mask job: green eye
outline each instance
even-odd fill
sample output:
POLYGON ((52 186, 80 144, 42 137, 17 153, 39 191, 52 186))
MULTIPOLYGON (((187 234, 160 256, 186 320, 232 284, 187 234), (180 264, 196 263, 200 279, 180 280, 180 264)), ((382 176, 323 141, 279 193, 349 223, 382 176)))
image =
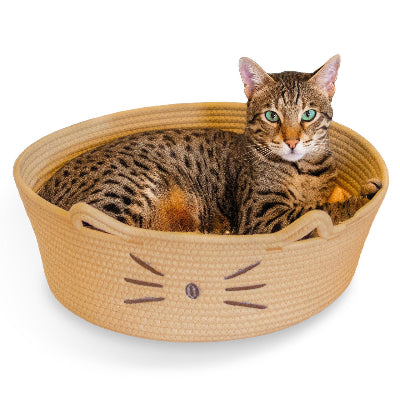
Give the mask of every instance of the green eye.
POLYGON ((314 119, 316 115, 316 111, 311 109, 306 111, 305 111, 302 116, 302 121, 304 121, 308 122, 314 119))
POLYGON ((267 111, 265 114, 267 120, 271 122, 278 122, 280 120, 279 117, 276 112, 272 111, 267 111))

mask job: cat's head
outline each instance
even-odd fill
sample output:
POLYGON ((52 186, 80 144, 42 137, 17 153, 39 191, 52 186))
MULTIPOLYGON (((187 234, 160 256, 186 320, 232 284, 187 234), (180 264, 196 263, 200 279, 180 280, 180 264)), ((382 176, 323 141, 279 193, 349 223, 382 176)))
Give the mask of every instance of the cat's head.
POLYGON ((294 162, 306 157, 318 155, 328 150, 328 130, 332 117, 331 101, 335 91, 334 85, 340 63, 340 56, 336 55, 314 73, 287 72, 268 74, 253 61, 248 58, 241 58, 239 64, 241 77, 245 86, 245 92, 248 99, 246 134, 251 136, 251 141, 260 154, 265 157, 279 157, 287 161, 294 162))

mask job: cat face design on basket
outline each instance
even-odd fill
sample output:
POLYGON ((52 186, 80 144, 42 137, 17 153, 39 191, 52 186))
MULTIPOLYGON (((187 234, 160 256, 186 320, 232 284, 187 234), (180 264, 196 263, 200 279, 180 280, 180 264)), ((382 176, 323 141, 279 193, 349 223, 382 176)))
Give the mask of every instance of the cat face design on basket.
MULTIPOLYGON (((259 289, 265 286, 265 283, 256 283, 254 284, 245 286, 241 285, 228 285, 225 289, 227 296, 224 304, 231 306, 250 308, 261 310, 267 309, 267 305, 261 304, 256 304, 248 302, 229 300, 229 292, 250 291, 259 289)), ((154 275, 163 278, 164 274, 152 266, 135 255, 131 253, 129 255, 136 265, 139 265, 154 275)), ((190 299, 195 300, 201 295, 201 288, 193 282, 188 282, 185 288, 182 288, 190 299)), ((164 284, 160 283, 139 280, 128 277, 124 277, 124 281, 127 283, 136 285, 162 289, 164 284)), ((136 304, 165 301, 165 297, 160 296, 155 297, 144 297, 132 299, 125 299, 124 304, 136 304)), ((229 281, 246 273, 257 267, 262 261, 257 261, 243 268, 239 269, 235 272, 223 278, 224 280, 229 281)))
POLYGON ((268 158, 276 156, 291 162, 295 162, 305 157, 314 155, 323 152, 328 146, 328 137, 327 133, 332 117, 331 101, 335 91, 334 83, 336 79, 340 62, 340 56, 336 55, 314 73, 285 72, 278 74, 268 74, 253 61, 247 58, 241 58, 239 64, 241 76, 245 87, 245 92, 248 99, 248 119, 247 133, 252 136, 260 154, 268 158))

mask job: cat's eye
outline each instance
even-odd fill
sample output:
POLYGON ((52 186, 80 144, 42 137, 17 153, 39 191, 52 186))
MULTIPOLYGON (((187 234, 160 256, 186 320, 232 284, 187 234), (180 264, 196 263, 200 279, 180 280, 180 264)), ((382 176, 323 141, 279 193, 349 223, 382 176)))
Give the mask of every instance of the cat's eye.
POLYGON ((302 121, 308 122, 313 120, 314 119, 316 115, 316 111, 311 109, 306 111, 305 111, 302 116, 302 121))
POLYGON ((267 120, 274 123, 279 121, 280 120, 278 114, 276 112, 272 111, 267 111, 265 114, 267 120))

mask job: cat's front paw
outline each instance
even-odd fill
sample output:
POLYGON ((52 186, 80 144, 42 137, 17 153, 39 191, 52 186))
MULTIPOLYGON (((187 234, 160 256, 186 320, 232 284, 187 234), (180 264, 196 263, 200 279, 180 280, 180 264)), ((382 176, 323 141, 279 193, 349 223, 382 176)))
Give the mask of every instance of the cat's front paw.
POLYGON ((372 178, 364 182, 364 183, 361 187, 360 192, 361 196, 362 196, 370 200, 374 197, 374 196, 382 187, 382 181, 377 178, 372 178))

